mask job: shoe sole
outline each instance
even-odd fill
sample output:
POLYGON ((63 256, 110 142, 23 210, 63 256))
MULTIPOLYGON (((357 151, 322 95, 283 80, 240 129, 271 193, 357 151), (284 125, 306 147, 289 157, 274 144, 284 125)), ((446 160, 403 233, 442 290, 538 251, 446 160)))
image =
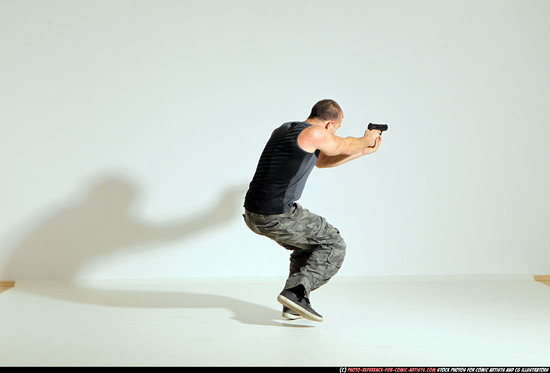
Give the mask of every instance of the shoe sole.
POLYGON ((303 316, 294 314, 293 313, 283 312, 282 315, 285 318, 289 320, 294 320, 303 319, 303 316))
POLYGON ((323 321, 323 318, 312 313, 300 306, 290 300, 284 296, 280 294, 277 298, 278 302, 287 307, 297 312, 304 318, 312 321, 321 322, 323 321))

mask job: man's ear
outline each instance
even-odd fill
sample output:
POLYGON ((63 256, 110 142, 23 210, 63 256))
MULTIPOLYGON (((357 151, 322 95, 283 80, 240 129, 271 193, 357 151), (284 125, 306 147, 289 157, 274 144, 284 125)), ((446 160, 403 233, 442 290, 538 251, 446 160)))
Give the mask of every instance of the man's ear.
POLYGON ((327 121, 325 124, 325 129, 329 130, 327 129, 331 126, 329 125, 334 125, 334 121, 327 121))

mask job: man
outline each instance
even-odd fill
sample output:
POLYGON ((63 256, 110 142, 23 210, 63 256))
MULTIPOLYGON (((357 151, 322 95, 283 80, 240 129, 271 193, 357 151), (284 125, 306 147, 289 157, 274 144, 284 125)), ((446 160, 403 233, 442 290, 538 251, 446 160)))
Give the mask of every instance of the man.
POLYGON ((330 280, 339 270, 344 259, 346 245, 339 232, 322 217, 302 208, 296 201, 300 198, 307 179, 314 166, 321 168, 333 167, 375 152, 381 144, 381 132, 377 130, 366 130, 362 137, 339 137, 334 134, 343 122, 343 111, 334 100, 321 100, 314 105, 309 116, 305 122, 288 122, 274 130, 261 155, 256 171, 245 198, 245 223, 255 233, 266 236, 291 251, 289 276, 282 291, 277 299, 283 306, 283 316, 290 319, 303 318, 315 321, 322 321, 323 317, 313 309, 309 300, 310 293, 330 280))

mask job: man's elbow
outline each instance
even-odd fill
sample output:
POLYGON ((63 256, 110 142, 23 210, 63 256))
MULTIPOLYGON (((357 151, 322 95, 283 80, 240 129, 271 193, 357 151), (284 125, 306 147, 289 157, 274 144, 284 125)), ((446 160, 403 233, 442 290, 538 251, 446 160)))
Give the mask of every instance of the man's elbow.
POLYGON ((334 167, 334 164, 330 163, 332 162, 322 161, 318 161, 315 165, 316 168, 321 168, 319 169, 328 168, 334 167))
POLYGON ((321 154, 317 160, 315 164, 315 167, 318 168, 325 168, 329 167, 328 164, 328 162, 326 162, 327 158, 324 154, 321 154))

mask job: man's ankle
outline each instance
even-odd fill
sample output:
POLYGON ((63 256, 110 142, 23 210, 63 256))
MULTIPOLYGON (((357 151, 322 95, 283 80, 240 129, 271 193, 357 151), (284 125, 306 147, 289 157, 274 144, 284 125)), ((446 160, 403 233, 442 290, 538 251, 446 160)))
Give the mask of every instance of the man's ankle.
POLYGON ((292 288, 286 289, 288 290, 295 294, 298 298, 302 298, 306 296, 305 288, 304 286, 300 284, 292 288))

